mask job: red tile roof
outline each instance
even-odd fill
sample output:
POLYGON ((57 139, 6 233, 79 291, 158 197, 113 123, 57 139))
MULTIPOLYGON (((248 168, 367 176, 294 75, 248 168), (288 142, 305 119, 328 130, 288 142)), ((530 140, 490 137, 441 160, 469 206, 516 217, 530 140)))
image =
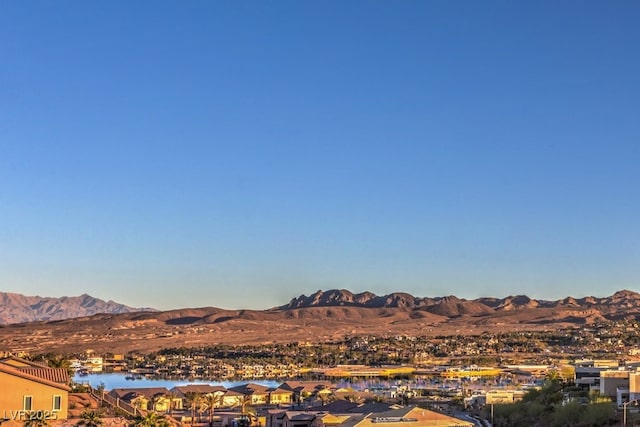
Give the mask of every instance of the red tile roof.
POLYGON ((19 371, 34 376, 53 382, 67 384, 70 382, 69 374, 67 370, 63 368, 34 367, 26 367, 24 368, 18 368, 19 371))
POLYGON ((49 368, 38 364, 25 361, 23 365, 16 366, 15 360, 0 360, 0 372, 1 372, 39 383, 55 387, 63 390, 70 391, 71 389, 68 385, 70 381, 68 373, 65 368, 49 368))
POLYGON ((179 394, 185 395, 190 392, 204 394, 226 393, 227 389, 221 386, 214 386, 207 384, 190 384, 183 386, 177 386, 172 389, 172 392, 176 392, 179 394))

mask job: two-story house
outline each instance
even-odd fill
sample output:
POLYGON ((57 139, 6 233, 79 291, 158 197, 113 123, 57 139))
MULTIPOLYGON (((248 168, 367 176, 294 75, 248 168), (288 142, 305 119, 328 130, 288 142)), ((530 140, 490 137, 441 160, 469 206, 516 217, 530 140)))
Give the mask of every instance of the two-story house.
POLYGON ((68 402, 70 378, 66 368, 50 368, 44 363, 38 363, 12 357, 0 359, 0 409, 2 418, 16 421, 39 420, 50 421, 68 418, 68 402))

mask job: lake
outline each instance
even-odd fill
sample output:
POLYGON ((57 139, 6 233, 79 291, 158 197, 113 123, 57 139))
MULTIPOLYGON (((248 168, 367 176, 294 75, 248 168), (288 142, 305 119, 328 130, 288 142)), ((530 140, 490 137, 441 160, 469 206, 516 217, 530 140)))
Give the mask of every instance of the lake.
POLYGON ((268 380, 222 381, 222 382, 198 380, 199 381, 189 381, 188 379, 178 380, 143 378, 129 379, 125 378, 125 374, 119 373, 102 373, 104 374, 74 375, 73 381, 80 384, 88 384, 95 388, 103 384, 106 390, 111 390, 115 388, 133 388, 164 387, 170 389, 176 386, 180 386, 192 384, 207 384, 217 386, 222 386, 229 388, 248 383, 249 382, 271 387, 276 387, 282 383, 274 380, 268 380))

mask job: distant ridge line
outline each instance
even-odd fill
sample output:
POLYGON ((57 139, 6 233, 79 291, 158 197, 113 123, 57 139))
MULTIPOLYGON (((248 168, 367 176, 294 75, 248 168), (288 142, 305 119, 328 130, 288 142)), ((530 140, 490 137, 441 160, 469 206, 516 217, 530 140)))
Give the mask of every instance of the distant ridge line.
POLYGON ((66 296, 56 297, 26 296, 18 293, 0 292, 0 324, 9 324, 63 320, 99 314, 115 314, 146 311, 158 311, 151 308, 135 308, 109 300, 105 301, 86 294, 70 297, 66 296))
MULTIPOLYGON (((333 289, 328 291, 319 290, 309 296, 303 295, 293 298, 287 304, 264 310, 231 310, 210 307, 198 308, 186 308, 162 311, 151 308, 135 308, 112 301, 106 301, 84 294, 74 297, 52 297, 26 296, 14 293, 0 292, 0 324, 59 321, 101 314, 118 314, 148 312, 150 316, 160 319, 167 318, 171 324, 185 324, 214 321, 219 324, 234 319, 242 319, 259 321, 269 314, 286 313, 288 318, 306 317, 295 312, 303 310, 334 309, 371 309, 375 311, 358 312, 357 317, 389 316, 394 310, 408 313, 411 318, 431 319, 434 323, 456 318, 468 318, 476 322, 489 322, 488 318, 503 317, 508 313, 529 313, 518 317, 511 316, 509 321, 519 323, 550 323, 556 321, 575 323, 591 323, 599 321, 634 318, 640 320, 640 294, 630 290, 621 290, 608 297, 600 298, 589 296, 579 298, 567 297, 553 301, 533 299, 525 295, 513 295, 502 298, 485 297, 468 300, 453 295, 438 297, 417 297, 405 292, 396 292, 380 296, 368 291, 357 293, 344 289, 333 289), (178 315, 189 312, 207 314, 202 317, 195 315, 178 315)), ((333 316, 344 316, 335 311, 328 311, 324 313, 333 316)))
POLYGON ((633 306, 640 302, 640 294, 630 290, 621 290, 608 297, 600 298, 589 296, 580 298, 568 297, 556 300, 536 300, 524 295, 511 295, 503 298, 489 297, 483 297, 470 300, 459 298, 453 295, 438 297, 418 297, 402 292, 396 292, 380 296, 368 291, 355 294, 345 289, 334 289, 326 291, 319 290, 308 296, 304 295, 291 299, 289 303, 275 308, 282 310, 313 307, 325 307, 346 306, 376 308, 402 308, 415 309, 431 307, 440 305, 478 307, 482 306, 496 310, 507 310, 538 307, 544 308, 576 306, 589 307, 606 304, 624 304, 633 306))

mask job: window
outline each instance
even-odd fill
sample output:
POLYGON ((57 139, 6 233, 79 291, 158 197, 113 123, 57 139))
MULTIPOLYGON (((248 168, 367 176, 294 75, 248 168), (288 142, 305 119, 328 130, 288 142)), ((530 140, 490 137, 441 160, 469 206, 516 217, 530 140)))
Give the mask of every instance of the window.
POLYGON ((58 395, 54 395, 53 398, 53 411, 60 411, 62 406, 62 396, 58 395))
POLYGON ((25 395, 23 399, 23 410, 28 411, 32 410, 32 396, 28 395, 25 395))

